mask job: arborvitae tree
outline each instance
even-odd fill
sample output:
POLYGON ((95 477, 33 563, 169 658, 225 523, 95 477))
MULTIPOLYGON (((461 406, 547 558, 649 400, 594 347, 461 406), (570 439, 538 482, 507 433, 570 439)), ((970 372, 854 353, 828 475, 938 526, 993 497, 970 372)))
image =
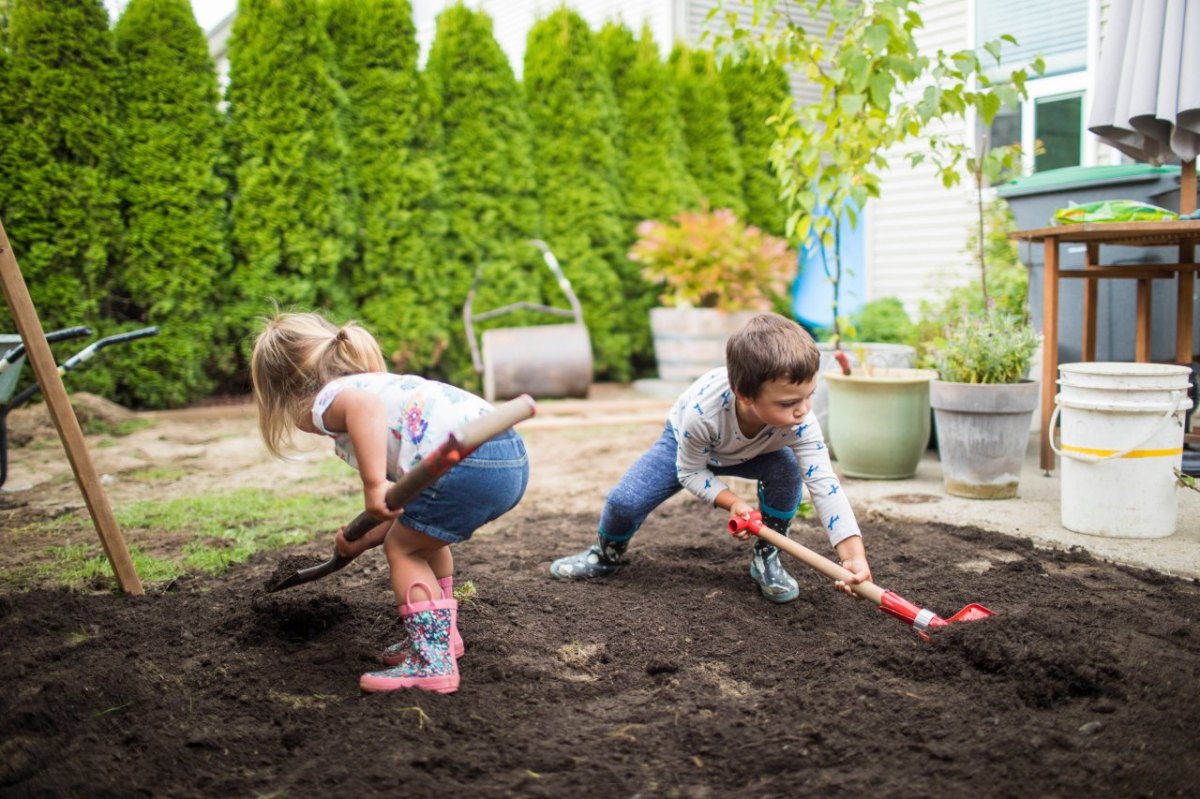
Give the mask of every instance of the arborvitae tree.
POLYGON ((743 194, 747 207, 745 221, 781 238, 785 234, 786 204, 780 197, 780 183, 770 163, 769 152, 775 133, 766 120, 780 112, 791 93, 786 71, 779 64, 756 61, 744 61, 737 64, 728 63, 720 70, 721 82, 729 103, 729 112, 739 146, 739 155, 744 171, 743 194))
POLYGON ((347 316, 352 309, 348 276, 354 232, 344 136, 338 122, 344 95, 331 74, 333 48, 318 11, 317 0, 240 0, 229 44, 230 78, 228 93, 231 146, 235 163, 236 192, 232 208, 233 285, 239 294, 229 305, 229 316, 244 341, 255 318, 269 312, 271 301, 303 310, 318 309, 336 316, 347 316))
MULTIPOLYGON (((647 219, 667 220, 681 211, 696 207, 700 193, 686 166, 687 153, 674 83, 648 25, 644 26, 637 40, 625 24, 609 23, 598 34, 602 54, 611 77, 621 116, 621 184, 624 200, 624 245, 628 248, 633 242, 637 225, 647 219)), ((634 339, 635 358, 648 364, 653 356, 648 324, 648 310, 657 303, 655 286, 643 280, 639 293, 631 295, 629 322, 634 339)))
POLYGON ((362 319, 366 322, 397 369, 427 372, 436 365, 450 338, 448 304, 437 247, 445 231, 444 219, 437 209, 436 127, 417 67, 418 50, 410 0, 328 0, 326 12, 340 80, 348 98, 344 119, 352 184, 355 189, 358 257, 351 273, 350 288, 362 319))
POLYGON ((731 208, 739 218, 744 218, 746 207, 742 192, 743 171, 727 99, 711 52, 694 50, 677 44, 671 52, 670 59, 679 93, 680 105, 688 151, 688 169, 698 184, 702 196, 712 208, 731 208))
POLYGON ((194 17, 188 0, 131 0, 113 31, 119 59, 118 104, 121 150, 118 189, 127 226, 125 258, 112 311, 126 327, 160 325, 160 336, 137 347, 114 348, 109 354, 125 393, 140 403, 157 406, 180 405, 209 391, 214 383, 204 368, 214 357, 224 356, 218 342, 227 341, 213 306, 213 290, 229 271, 225 181, 215 174, 223 152, 218 84, 204 34, 194 17))
POLYGON ((579 296, 591 336, 597 373, 610 379, 625 380, 633 375, 631 330, 641 322, 630 318, 623 298, 641 293, 643 282, 635 266, 626 257, 622 244, 627 241, 622 221, 619 189, 619 153, 616 146, 618 118, 612 87, 595 39, 582 17, 562 7, 534 24, 528 35, 524 64, 524 85, 532 122, 547 243, 553 248, 579 296))
MULTIPOLYGON (((482 267, 482 282, 472 311, 481 312, 519 301, 542 302, 539 286, 546 269, 529 239, 540 235, 529 122, 520 90, 506 55, 494 37, 492 19, 459 3, 440 13, 425 72, 442 134, 441 165, 441 197, 447 221, 438 286, 448 306, 450 341, 444 357, 446 376, 461 384, 475 380, 461 310, 474 275, 482 267)), ((546 317, 505 316, 495 326, 545 322, 546 317)), ((550 296, 547 304, 565 306, 560 293, 556 303, 550 296)), ((488 325, 476 325, 477 336, 488 325)))
MULTIPOLYGON (((11 9, 6 95, 0 125, 7 130, 0 157, 0 214, 45 330, 84 323, 103 333, 102 315, 118 257, 121 224, 113 185, 115 57, 106 13, 100 0, 22 0, 11 9)), ((109 369, 90 367, 72 379, 72 387, 107 393, 113 387, 109 369)), ((0 314, 0 329, 14 329, 6 307, 0 314)))

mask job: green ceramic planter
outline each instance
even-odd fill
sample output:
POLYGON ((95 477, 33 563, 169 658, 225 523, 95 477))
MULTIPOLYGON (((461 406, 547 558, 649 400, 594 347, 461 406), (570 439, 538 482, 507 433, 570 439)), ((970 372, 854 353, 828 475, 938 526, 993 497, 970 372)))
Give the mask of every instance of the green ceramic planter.
POLYGON ((901 479, 913 476, 929 442, 931 418, 929 384, 938 375, 934 370, 914 369, 875 369, 870 377, 857 373, 846 376, 837 371, 824 371, 820 378, 827 381, 829 390, 828 428, 825 432, 841 470, 847 476, 872 479, 901 479))

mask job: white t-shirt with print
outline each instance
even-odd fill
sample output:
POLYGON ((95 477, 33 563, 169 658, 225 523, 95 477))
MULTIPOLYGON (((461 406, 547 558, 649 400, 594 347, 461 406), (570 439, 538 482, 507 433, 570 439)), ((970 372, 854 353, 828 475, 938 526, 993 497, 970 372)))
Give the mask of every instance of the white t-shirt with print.
POLYGON ((359 389, 374 395, 383 402, 388 422, 387 430, 380 432, 387 435, 387 478, 393 481, 445 442, 448 436, 467 422, 491 412, 494 407, 477 396, 454 386, 413 375, 400 375, 382 372, 348 375, 331 381, 318 394, 312 406, 312 421, 317 430, 333 438, 336 454, 357 470, 358 464, 349 432, 331 432, 324 425, 323 415, 341 391, 347 388, 359 389))

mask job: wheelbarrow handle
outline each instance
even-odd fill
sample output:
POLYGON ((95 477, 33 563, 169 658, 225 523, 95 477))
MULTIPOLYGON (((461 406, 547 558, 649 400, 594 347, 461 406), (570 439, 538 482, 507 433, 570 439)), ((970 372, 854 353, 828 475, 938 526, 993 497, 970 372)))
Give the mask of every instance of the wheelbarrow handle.
MULTIPOLYGON (((93 332, 91 328, 84 326, 74 326, 45 334, 45 339, 48 344, 79 337, 90 336, 93 332)), ((24 343, 22 342, 6 352, 0 360, 0 374, 24 355, 26 350, 24 343)))
MULTIPOLYGON (((516 424, 534 415, 536 408, 534 400, 527 394, 513 399, 496 408, 493 412, 464 424, 459 430, 453 431, 441 445, 409 470, 388 489, 385 500, 389 509, 401 508, 455 465, 475 451, 482 444, 516 424)), ((343 535, 348 542, 357 540, 383 521, 363 511, 345 529, 343 535)))

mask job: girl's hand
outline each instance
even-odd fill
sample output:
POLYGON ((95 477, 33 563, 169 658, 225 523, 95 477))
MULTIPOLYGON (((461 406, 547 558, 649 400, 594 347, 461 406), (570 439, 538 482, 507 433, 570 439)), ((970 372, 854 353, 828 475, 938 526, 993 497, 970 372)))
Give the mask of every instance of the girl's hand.
MULTIPOLYGON (((733 502, 729 507, 730 520, 749 520, 751 513, 755 510, 747 503, 739 499, 733 502)), ((755 536, 747 528, 731 534, 740 541, 747 541, 755 536)))
POLYGON ((382 544, 391 525, 390 520, 375 526, 364 535, 354 541, 347 541, 344 536, 346 526, 340 527, 335 536, 335 548, 338 555, 344 558, 354 558, 369 549, 382 544))
POLYGON ((846 559, 841 562, 842 567, 853 573, 849 580, 834 582, 835 588, 855 598, 862 598, 852 590, 852 586, 863 582, 872 580, 871 571, 865 556, 846 559))
POLYGON ((389 484, 386 480, 375 483, 364 482, 364 501, 366 513, 374 519, 383 520, 398 518, 403 512, 403 508, 391 509, 387 506, 386 496, 389 484))

